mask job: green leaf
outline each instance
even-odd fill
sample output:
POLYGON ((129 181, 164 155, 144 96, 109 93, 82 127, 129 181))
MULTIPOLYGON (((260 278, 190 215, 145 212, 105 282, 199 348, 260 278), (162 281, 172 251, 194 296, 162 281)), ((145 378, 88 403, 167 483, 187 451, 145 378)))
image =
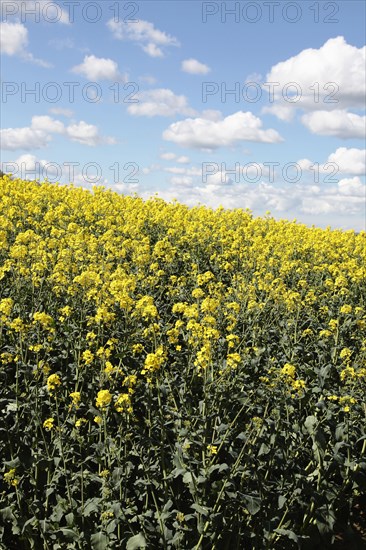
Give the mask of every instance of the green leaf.
POLYGON ((14 515, 11 507, 9 506, 0 510, 0 516, 1 516, 3 520, 12 520, 14 517, 14 515))
POLYGON ((308 416, 305 421, 304 424, 305 427, 309 435, 314 435, 315 431, 315 426, 317 423, 317 418, 314 416, 308 416))
POLYGON ((195 503, 191 505, 191 509, 192 508, 201 514, 207 516, 209 512, 207 508, 200 505, 196 503, 195 503))
POLYGON ((146 548, 146 541, 142 533, 140 533, 132 537, 127 541, 126 550, 135 550, 141 548, 146 548))
POLYGON ((95 497, 94 498, 87 500, 84 507, 83 514, 84 517, 87 517, 94 512, 98 512, 99 506, 99 504, 101 500, 101 498, 95 497))
POLYGON ((265 455, 269 453, 270 452, 270 448, 267 444, 263 443, 262 444, 260 448, 258 453, 258 457, 262 455, 265 455))
POLYGON ((192 483, 193 480, 192 475, 190 472, 186 472, 183 477, 183 481, 185 484, 189 484, 192 483))
POLYGON ((108 550, 109 540, 109 539, 104 533, 100 532, 91 536, 91 541, 92 549, 95 550, 108 550))
POLYGON ((169 511, 173 504, 173 502, 170 498, 164 506, 163 511, 164 512, 165 512, 169 511))
POLYGON ((260 509, 260 499, 259 497, 255 497, 248 495, 243 495, 244 499, 246 503, 246 507, 251 515, 255 515, 260 509))
POLYGON ((282 509, 287 500, 287 498, 283 495, 279 495, 278 500, 278 509, 282 509))
POLYGON ((68 527, 72 527, 74 523, 74 514, 71 512, 65 516, 66 524, 67 522, 68 527))
POLYGON ((62 505, 59 502, 54 508, 52 513, 50 517, 51 521, 55 522, 56 523, 60 523, 60 521, 65 514, 65 511, 62 505))

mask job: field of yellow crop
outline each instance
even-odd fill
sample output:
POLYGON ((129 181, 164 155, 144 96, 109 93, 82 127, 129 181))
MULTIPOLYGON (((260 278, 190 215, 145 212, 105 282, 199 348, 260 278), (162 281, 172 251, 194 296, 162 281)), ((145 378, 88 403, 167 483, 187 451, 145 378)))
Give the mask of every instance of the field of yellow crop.
POLYGON ((92 192, 76 187, 9 179, 0 179, 0 472, 0 547, 6 549, 149 549, 186 549, 205 550, 327 548, 335 544, 337 532, 363 538, 356 512, 366 490, 366 303, 366 233, 316 228, 270 217, 254 218, 249 211, 189 207, 155 198, 146 201, 95 187, 92 192))

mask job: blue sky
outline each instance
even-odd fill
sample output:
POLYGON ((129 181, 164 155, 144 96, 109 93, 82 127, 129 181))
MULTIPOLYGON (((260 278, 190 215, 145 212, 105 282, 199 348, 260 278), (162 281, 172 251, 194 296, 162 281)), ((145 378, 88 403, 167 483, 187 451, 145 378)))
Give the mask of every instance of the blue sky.
POLYGON ((90 188, 93 183, 106 185, 121 193, 137 193, 146 198, 156 193, 168 200, 175 198, 190 205, 202 203, 211 207, 250 208, 256 216, 269 211, 276 218, 296 219, 307 224, 359 230, 365 229, 365 8, 364 1, 251 1, 245 2, 153 1, 52 2, 48 0, 1 1, 1 77, 2 111, 1 157, 3 170, 24 178, 68 182, 90 188))

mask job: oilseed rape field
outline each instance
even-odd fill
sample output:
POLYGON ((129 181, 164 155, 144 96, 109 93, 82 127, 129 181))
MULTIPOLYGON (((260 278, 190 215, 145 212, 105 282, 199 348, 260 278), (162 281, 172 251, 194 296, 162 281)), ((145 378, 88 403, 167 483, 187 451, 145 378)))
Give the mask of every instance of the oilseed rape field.
POLYGON ((123 196, 97 186, 90 191, 77 187, 4 178, 0 181, 0 411, 0 548, 12 549, 192 549, 197 550, 351 548, 351 539, 361 549, 365 535, 362 511, 366 486, 366 270, 366 233, 317 228, 271 217, 254 218, 250 211, 189 207, 155 197, 145 201, 137 196, 123 196))

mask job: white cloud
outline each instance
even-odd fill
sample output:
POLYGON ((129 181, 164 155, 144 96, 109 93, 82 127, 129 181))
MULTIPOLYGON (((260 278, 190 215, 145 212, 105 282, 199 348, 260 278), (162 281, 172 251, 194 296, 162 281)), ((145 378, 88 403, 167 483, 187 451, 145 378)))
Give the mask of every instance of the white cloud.
POLYGON ((191 59, 184 60, 182 63, 181 67, 182 71, 183 71, 190 74, 206 74, 210 72, 210 68, 206 65, 193 58, 189 58, 191 59))
POLYGON ((56 107, 50 109, 50 113, 67 117, 67 118, 71 118, 73 115, 74 114, 72 110, 64 108, 60 108, 56 107))
POLYGON ((127 75, 122 75, 119 71, 117 63, 111 59, 107 58, 98 58, 93 55, 85 55, 83 63, 72 68, 72 72, 82 75, 92 82, 101 80, 122 81, 127 81, 128 79, 127 75))
MULTIPOLYGON (((266 83, 278 83, 279 86, 274 87, 274 105, 265 110, 284 117, 286 111, 293 110, 300 107, 306 110, 332 110, 363 106, 366 89, 365 68, 366 47, 358 48, 347 43, 342 35, 328 40, 318 49, 310 48, 303 50, 297 55, 275 65, 266 76, 266 83), (300 101, 292 102, 284 99, 282 95, 285 87, 290 83, 295 83, 301 93, 300 101)), ((291 99, 291 95, 294 91, 294 87, 288 87, 287 97, 291 99)), ((268 90, 268 85, 263 88, 268 90)))
POLYGON ((343 195, 359 197, 366 199, 366 187, 361 181, 359 177, 356 176, 352 178, 347 178, 343 179, 338 182, 338 186, 339 192, 343 195))
POLYGON ((365 138, 366 120, 366 116, 362 116, 342 110, 336 110, 334 111, 319 111, 304 114, 301 118, 304 125, 313 133, 323 135, 327 135, 339 137, 344 139, 359 138, 365 138))
POLYGON ((170 178, 170 180, 171 184, 175 186, 177 185, 178 186, 187 187, 191 186, 192 182, 192 177, 188 176, 174 176, 170 178))
POLYGON ((163 139, 174 142, 184 147, 205 149, 212 150, 220 147, 231 146, 243 141, 249 141, 271 143, 284 141, 275 129, 262 130, 262 121, 250 112, 239 111, 235 113, 217 121, 205 119, 199 117, 194 119, 190 118, 171 124, 168 129, 163 132, 163 139))
POLYGON ((366 150, 355 148, 349 148, 341 147, 329 155, 327 160, 323 163, 315 163, 308 159, 303 159, 296 161, 302 171, 317 172, 331 176, 335 176, 334 168, 338 169, 336 173, 351 175, 362 175, 366 174, 366 150))
POLYGON ((129 105, 127 110, 132 115, 152 117, 155 116, 174 116, 179 114, 184 115, 194 115, 195 111, 189 107, 187 99, 184 95, 176 95, 169 89, 155 89, 149 91, 141 92, 138 94, 138 102, 129 105))
POLYGON ((37 130, 43 131, 46 133, 54 133, 63 134, 65 129, 64 124, 60 121, 56 120, 46 115, 44 116, 32 116, 32 129, 37 130))
POLYGON ((161 48, 160 48, 155 44, 150 42, 150 43, 147 44, 142 46, 143 51, 146 53, 151 57, 164 57, 164 54, 161 48))
POLYGON ((2 52, 10 56, 15 55, 21 55, 24 51, 28 44, 28 32, 25 26, 20 23, 14 23, 2 22, 0 29, 0 44, 2 52))
POLYGON ((31 127, 24 127, 22 128, 9 128, 0 130, 0 137, 1 149, 6 150, 14 150, 21 149, 28 150, 44 148, 52 138, 41 130, 36 130, 31 127))
POLYGON ((150 166, 142 168, 142 173, 146 175, 151 174, 149 173, 155 172, 161 170, 161 166, 158 164, 151 164, 150 166))
POLYGON ((0 131, 0 141, 2 150, 16 150, 21 149, 26 150, 39 149, 45 147, 52 139, 52 134, 57 134, 69 137, 71 141, 75 141, 84 145, 93 146, 102 143, 112 144, 116 143, 115 139, 111 137, 101 137, 97 127, 82 121, 78 123, 74 123, 66 127, 62 122, 54 119, 46 115, 47 116, 32 116, 31 127, 17 128, 8 128, 0 131))
POLYGON ((46 68, 52 67, 51 63, 36 58, 26 49, 28 45, 28 31, 24 25, 18 22, 14 23, 6 22, 2 22, 0 28, 0 48, 1 52, 7 55, 21 57, 22 59, 46 68))
POLYGON ((180 167, 166 167, 164 170, 169 173, 178 174, 185 174, 186 172, 186 170, 184 168, 180 167))
POLYGON ((362 175, 366 174, 366 149, 350 148, 340 147, 333 153, 328 157, 328 162, 333 162, 337 164, 339 171, 344 173, 358 175, 362 175))
POLYGON ((98 144, 103 143, 113 144, 117 142, 112 138, 102 138, 99 134, 98 128, 94 125, 88 124, 84 121, 80 121, 79 123, 71 125, 66 128, 66 132, 69 137, 73 141, 80 143, 84 145, 92 146, 96 146, 98 144))
POLYGON ((160 158, 166 160, 174 160, 176 158, 176 154, 175 153, 165 152, 160 155, 160 158))
POLYGON ((115 39, 126 40, 138 43, 147 54, 152 57, 163 57, 164 53, 162 48, 168 46, 178 46, 179 44, 176 38, 171 36, 166 33, 155 28, 153 24, 147 21, 141 20, 133 22, 129 21, 125 22, 121 21, 116 22, 114 19, 110 19, 107 24, 115 39))
POLYGON ((188 164, 190 161, 189 157, 185 156, 181 156, 176 159, 176 161, 179 163, 184 164, 188 164))
POLYGON ((181 202, 191 206, 201 203, 213 208, 221 205, 225 208, 247 208, 261 216, 267 209, 275 213, 277 217, 294 218, 306 218, 310 216, 311 223, 314 223, 314 216, 321 216, 321 224, 327 225, 335 221, 335 225, 339 226, 345 223, 357 230, 364 229, 365 196, 366 187, 357 177, 350 179, 343 179, 338 184, 321 186, 317 185, 293 184, 289 185, 271 184, 260 182, 258 184, 236 183, 229 179, 224 185, 221 180, 221 175, 217 174, 204 184, 186 176, 174 176, 170 179, 171 187, 159 193, 161 197, 171 201, 174 197, 181 202))

